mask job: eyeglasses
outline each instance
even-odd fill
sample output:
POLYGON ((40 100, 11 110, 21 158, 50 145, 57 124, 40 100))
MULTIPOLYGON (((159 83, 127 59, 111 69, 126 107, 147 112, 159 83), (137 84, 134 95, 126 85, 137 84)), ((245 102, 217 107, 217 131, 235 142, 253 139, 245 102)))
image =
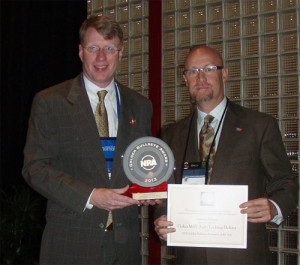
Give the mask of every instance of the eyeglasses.
POLYGON ((90 45, 92 46, 83 46, 83 48, 84 48, 90 53, 96 54, 97 53, 102 49, 103 53, 107 55, 112 55, 116 53, 118 51, 119 51, 121 50, 114 47, 108 46, 106 46, 102 48, 98 47, 100 46, 94 45, 90 45))
POLYGON ((212 74, 218 70, 223 69, 223 66, 220 66, 210 65, 203 68, 197 69, 198 68, 188 69, 184 70, 183 73, 187 78, 193 78, 197 77, 200 72, 202 72, 206 75, 212 74))

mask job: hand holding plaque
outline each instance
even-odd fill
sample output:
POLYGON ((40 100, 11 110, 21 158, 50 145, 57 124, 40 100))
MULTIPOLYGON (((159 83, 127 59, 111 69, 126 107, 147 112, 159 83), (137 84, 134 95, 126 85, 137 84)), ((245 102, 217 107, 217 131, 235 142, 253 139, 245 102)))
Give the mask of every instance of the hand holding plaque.
POLYGON ((140 200, 159 199, 167 198, 167 181, 171 175, 174 169, 174 157, 172 152, 168 145, 163 141, 154 137, 142 137, 132 142, 127 148, 123 157, 123 168, 128 179, 134 184, 130 187, 129 191, 134 199, 140 200))

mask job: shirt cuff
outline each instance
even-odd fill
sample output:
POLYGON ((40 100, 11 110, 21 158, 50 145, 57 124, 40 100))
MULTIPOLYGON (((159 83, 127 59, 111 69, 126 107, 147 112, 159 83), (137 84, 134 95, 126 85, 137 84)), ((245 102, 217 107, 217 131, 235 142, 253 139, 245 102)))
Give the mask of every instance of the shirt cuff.
POLYGON ((92 203, 91 205, 90 202, 90 201, 93 191, 96 189, 94 188, 91 193, 88 199, 84 209, 83 211, 85 211, 87 209, 91 210, 93 207, 92 203))
POLYGON ((276 207, 277 211, 278 214, 275 216, 274 217, 270 222, 274 223, 278 225, 279 225, 283 222, 284 218, 283 219, 282 213, 279 207, 273 200, 269 199, 270 202, 276 207))

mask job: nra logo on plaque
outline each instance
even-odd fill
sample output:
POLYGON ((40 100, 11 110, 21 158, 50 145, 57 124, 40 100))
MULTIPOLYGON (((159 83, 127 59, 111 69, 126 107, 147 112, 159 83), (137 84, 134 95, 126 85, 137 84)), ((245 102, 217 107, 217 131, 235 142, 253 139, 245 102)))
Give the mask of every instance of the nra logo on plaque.
POLYGON ((146 170, 153 170, 157 164, 157 163, 154 157, 150 155, 145 155, 147 156, 143 157, 140 163, 141 163, 141 167, 146 170))

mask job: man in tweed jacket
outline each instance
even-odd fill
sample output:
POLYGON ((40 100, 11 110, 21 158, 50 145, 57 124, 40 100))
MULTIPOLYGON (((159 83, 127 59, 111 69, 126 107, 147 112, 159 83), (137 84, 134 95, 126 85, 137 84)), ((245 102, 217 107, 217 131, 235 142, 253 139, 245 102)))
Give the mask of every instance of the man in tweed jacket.
POLYGON ((83 72, 73 79, 41 91, 34 98, 29 124, 27 139, 24 153, 25 157, 23 175, 28 184, 41 194, 47 198, 46 226, 43 234, 40 259, 40 264, 140 264, 140 247, 138 209, 140 202, 122 194, 126 192, 131 184, 124 174, 121 157, 128 145, 134 140, 140 137, 150 135, 152 108, 151 102, 139 94, 117 82, 114 78, 115 73, 123 52, 123 34, 120 25, 106 17, 90 17, 81 25, 80 34, 79 56, 82 62, 83 72), (109 138, 116 142, 108 148, 114 149, 112 168, 108 168, 107 159, 103 150, 102 140, 99 136, 94 116, 98 101, 97 92, 106 89, 105 106, 107 111, 109 130, 109 138), (109 212, 112 212, 113 226, 107 226, 109 212))

